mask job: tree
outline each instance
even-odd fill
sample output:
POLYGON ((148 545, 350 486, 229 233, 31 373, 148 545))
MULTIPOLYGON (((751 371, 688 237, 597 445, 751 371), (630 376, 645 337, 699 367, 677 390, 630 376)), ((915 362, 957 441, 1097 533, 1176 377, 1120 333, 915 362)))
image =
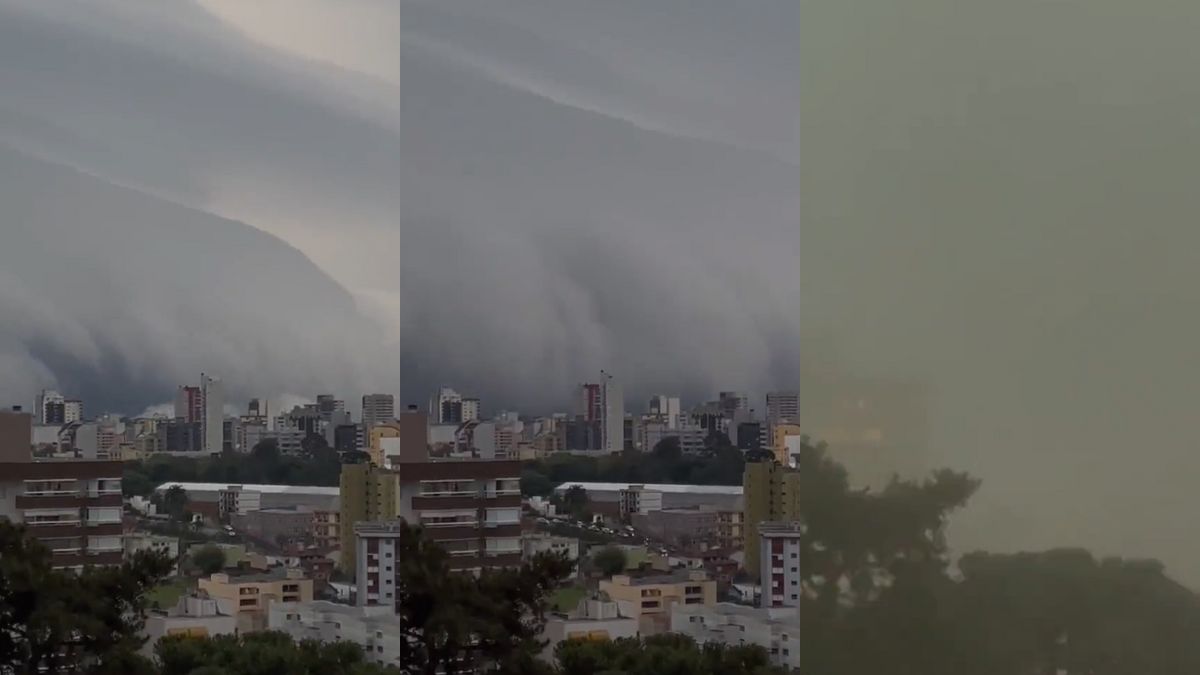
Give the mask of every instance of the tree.
POLYGON ((423 537, 419 528, 402 523, 399 533, 397 606, 400 620, 401 664, 409 672, 433 675, 455 669, 467 671, 475 667, 501 673, 528 673, 545 670, 535 662, 543 643, 540 638, 545 622, 548 595, 571 573, 572 563, 564 555, 540 554, 518 568, 486 570, 477 577, 450 571, 448 553, 423 537))
POLYGON ((50 551, 40 543, 27 537, 23 528, 0 519, 0 673, 91 673, 97 675, 119 672, 144 673, 148 664, 135 653, 144 641, 140 636, 145 614, 145 593, 159 583, 170 571, 173 562, 160 554, 145 552, 136 554, 116 567, 86 567, 78 574, 51 569, 50 551))
POLYGON ((625 551, 619 547, 610 545, 603 548, 596 553, 593 557, 593 564, 606 576, 611 576, 623 572, 627 567, 627 556, 625 551))
POLYGON ((313 433, 309 433, 301 440, 301 451, 304 457, 311 459, 324 452, 332 451, 324 435, 313 433))
POLYGON ((272 632, 259 632, 239 635, 226 635, 202 638, 175 636, 164 637, 155 647, 155 654, 161 665, 161 675, 272 675, 276 674, 299 675, 381 675, 395 671, 367 662, 361 647, 354 643, 346 642, 322 643, 307 639, 296 644, 286 633, 272 632))
POLYGON ((227 563, 226 554, 224 550, 214 544, 206 544, 195 551, 191 556, 192 562, 201 572, 207 575, 219 572, 224 569, 227 563))
POLYGON ((586 513, 589 502, 589 498, 585 489, 581 486, 577 485, 572 485, 564 493, 562 498, 563 506, 567 513, 578 519, 582 519, 586 513))
POLYGON ((690 638, 675 633, 641 638, 623 638, 613 641, 570 640, 560 643, 555 650, 555 657, 562 673, 573 675, 605 675, 611 673, 625 673, 643 675, 784 675, 784 670, 770 666, 769 654, 759 646, 726 646, 717 642, 699 646, 690 638))
POLYGON ((532 468, 527 468, 522 470, 520 477, 520 486, 523 495, 544 497, 553 493, 554 485, 552 481, 544 474, 537 470, 532 468))
POLYGON ((161 499, 161 507, 164 513, 168 515, 172 520, 181 521, 185 519, 186 513, 186 507, 188 503, 188 497, 185 489, 178 485, 173 485, 164 492, 161 499))

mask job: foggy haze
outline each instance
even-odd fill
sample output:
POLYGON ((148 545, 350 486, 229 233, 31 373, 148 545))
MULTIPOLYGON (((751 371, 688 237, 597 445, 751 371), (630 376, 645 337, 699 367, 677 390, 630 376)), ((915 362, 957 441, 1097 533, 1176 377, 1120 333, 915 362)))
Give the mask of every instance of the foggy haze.
POLYGON ((1199 299, 1200 230, 1194 224, 1200 197, 1194 185, 1200 136, 1195 120, 1200 88, 1194 75, 1200 8, 1190 3, 1090 1, 989 3, 930 0, 896 3, 879 0, 863 3, 806 2, 800 27, 802 85, 802 314, 806 330, 829 345, 839 369, 922 382, 928 389, 932 464, 946 464, 978 474, 985 484, 951 532, 955 548, 1034 548, 1082 544, 1101 552, 1160 557, 1174 576, 1199 583, 1200 548, 1192 535, 1191 516, 1200 504, 1189 478, 1200 469, 1193 422, 1200 386, 1192 363, 1200 328, 1195 312, 1199 299))

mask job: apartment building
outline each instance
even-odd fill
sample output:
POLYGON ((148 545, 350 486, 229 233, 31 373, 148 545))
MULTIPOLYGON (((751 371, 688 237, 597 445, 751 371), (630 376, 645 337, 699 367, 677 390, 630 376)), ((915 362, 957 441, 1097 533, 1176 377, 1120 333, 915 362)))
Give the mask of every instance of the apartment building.
POLYGON ((716 582, 703 570, 680 570, 671 573, 640 576, 616 575, 599 583, 599 591, 607 594, 610 599, 618 604, 621 615, 637 619, 640 634, 651 635, 666 632, 670 629, 671 608, 677 604, 712 606, 716 601, 716 582))
POLYGON ((388 470, 366 464, 344 465, 342 475, 342 510, 340 524, 342 535, 342 569, 362 572, 358 554, 366 542, 387 538, 386 534, 369 534, 362 542, 356 525, 400 519, 423 526, 426 536, 441 544, 452 553, 452 568, 466 570, 519 564, 521 552, 521 500, 519 483, 520 463, 514 460, 429 460, 418 462, 393 462, 388 470))
POLYGON ((767 651, 773 665, 789 669, 799 669, 799 613, 793 610, 784 611, 749 607, 728 603, 718 603, 710 606, 700 605, 677 605, 672 608, 670 631, 689 636, 701 644, 713 642, 733 646, 745 644, 759 646, 767 651))
POLYGON ((772 450, 777 462, 786 466, 792 464, 791 457, 799 452, 800 444, 803 437, 799 424, 790 423, 780 423, 771 426, 772 450))
POLYGON ((802 523, 797 522, 764 522, 759 524, 760 549, 759 556, 760 563, 759 578, 762 582, 761 603, 763 607, 773 608, 782 607, 799 607, 801 588, 799 561, 801 544, 800 539, 803 529, 802 523))
POLYGON ((627 520, 636 514, 644 514, 654 511, 661 511, 663 507, 663 494, 659 491, 648 489, 643 485, 631 485, 627 488, 619 491, 620 514, 623 520, 627 520))
POLYGON ((390 607, 376 606, 357 607, 325 601, 272 603, 268 611, 268 626, 270 630, 287 633, 297 642, 308 639, 326 643, 342 641, 352 642, 361 646, 366 660, 384 666, 399 666, 400 650, 400 618, 390 607))
POLYGON ((118 565, 123 559, 122 497, 121 490, 122 463, 118 461, 60 459, 35 461, 31 454, 32 434, 32 416, 18 409, 0 412, 0 518, 25 525, 29 534, 39 540, 51 550, 51 564, 57 568, 80 568, 86 565, 118 565))
POLYGON ((716 546, 723 549, 739 550, 743 549, 745 542, 744 513, 740 510, 718 510, 716 514, 715 533, 714 538, 716 546))
POLYGON ((235 613, 239 633, 266 629, 267 623, 267 612, 272 602, 311 602, 313 598, 313 583, 301 569, 278 567, 264 572, 239 570, 213 574, 207 579, 199 579, 198 589, 214 600, 225 601, 235 613))
POLYGON ((770 521, 796 521, 800 519, 800 503, 799 472, 776 461, 746 462, 743 476, 745 549, 745 570, 757 579, 760 572, 760 547, 759 524, 770 521))

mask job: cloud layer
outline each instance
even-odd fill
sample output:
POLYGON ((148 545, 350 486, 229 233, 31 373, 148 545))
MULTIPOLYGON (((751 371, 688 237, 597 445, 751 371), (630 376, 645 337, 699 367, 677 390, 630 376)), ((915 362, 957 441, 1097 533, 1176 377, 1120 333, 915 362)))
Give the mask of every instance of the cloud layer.
MULTIPOLYGON (((291 243, 350 292, 357 304, 403 345, 403 394, 414 401, 443 381, 483 395, 493 406, 560 408, 571 384, 604 368, 620 373, 634 396, 661 388, 699 397, 720 386, 757 390, 795 384, 797 325, 794 278, 797 256, 796 79, 789 67, 795 45, 779 27, 794 14, 794 3, 763 1, 743 17, 715 3, 674 3, 674 19, 623 1, 596 15, 594 5, 580 2, 430 3, 377 0, 240 3, 212 0, 163 6, 117 0, 47 4, 0 0, 0 140, 20 151, 178 204, 246 222, 291 243), (580 22, 606 22, 618 30, 579 31, 580 22), (773 38, 745 44, 766 29, 773 38)), ((350 339, 345 351, 395 380, 396 367, 379 369, 375 352, 350 339)), ((283 387, 272 368, 251 368, 259 391, 283 387)), ((287 353, 288 341, 277 334, 243 337, 287 353)), ((139 366, 151 372, 171 372, 155 358, 139 366)), ((41 370, 23 379, 75 376, 41 370)), ((236 277, 238 271, 218 265, 211 272, 236 277)), ((38 369, 17 350, 7 357, 38 369)))

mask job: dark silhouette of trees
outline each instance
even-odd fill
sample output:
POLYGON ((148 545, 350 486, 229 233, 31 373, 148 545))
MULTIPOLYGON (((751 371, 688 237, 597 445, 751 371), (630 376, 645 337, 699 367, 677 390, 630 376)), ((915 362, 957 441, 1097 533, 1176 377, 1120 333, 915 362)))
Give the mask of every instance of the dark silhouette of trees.
POLYGON ((159 554, 139 553, 116 567, 86 567, 79 574, 51 569, 50 552, 40 543, 26 536, 23 528, 0 519, 0 672, 32 675, 36 673, 78 673, 95 674, 148 672, 149 664, 135 653, 144 642, 140 635, 144 620, 145 594, 168 575, 174 562, 159 554))

